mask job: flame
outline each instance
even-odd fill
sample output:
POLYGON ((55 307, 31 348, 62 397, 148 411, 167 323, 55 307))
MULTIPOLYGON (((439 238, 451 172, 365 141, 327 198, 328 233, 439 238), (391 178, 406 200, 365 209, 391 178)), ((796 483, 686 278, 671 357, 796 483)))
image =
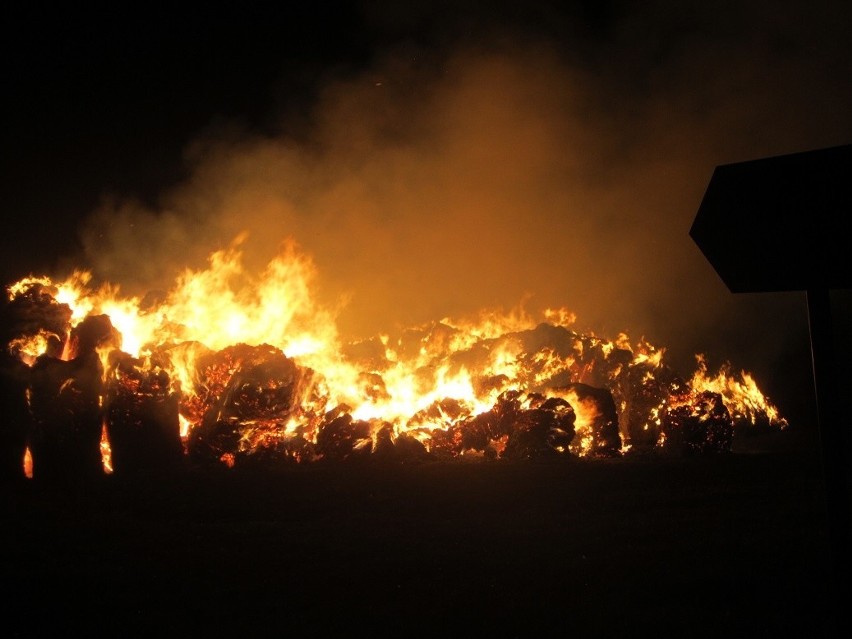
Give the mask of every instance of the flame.
POLYGON ((105 474, 112 474, 113 472, 111 447, 108 435, 106 423, 104 424, 101 431, 100 448, 101 458, 103 469, 105 474))
MULTIPOLYGON (((234 443, 214 455, 224 464, 234 466, 239 455, 269 451, 302 461, 322 455, 309 447, 330 445, 321 434, 333 424, 357 434, 350 450, 380 449, 388 436, 392 442, 419 442, 425 449, 500 455, 517 445, 508 429, 526 423, 524 410, 563 420, 563 409, 535 398, 555 398, 573 410, 574 439, 567 446, 563 421, 550 435, 554 450, 589 456, 607 446, 622 454, 636 447, 634 432, 650 431, 657 446, 666 440, 661 428, 664 412, 677 403, 668 387, 672 377, 664 362, 665 351, 641 339, 634 344, 624 332, 612 340, 573 332, 574 314, 565 309, 547 309, 539 316, 519 307, 506 312, 489 310, 472 319, 448 319, 353 343, 341 341, 333 314, 319 305, 313 295, 315 267, 290 241, 258 276, 244 270, 239 238, 231 247, 212 253, 205 268, 184 271, 158 304, 144 306, 138 297, 122 297, 117 285, 92 286, 92 274, 80 271, 58 284, 46 277, 28 277, 7 287, 10 301, 37 291, 47 295, 46 303, 67 307, 69 320, 64 336, 43 329, 17 336, 6 347, 28 366, 46 352, 51 339, 65 343, 62 359, 70 359, 70 333, 88 316, 107 315, 121 342, 107 341, 97 347, 106 385, 132 382, 118 373, 123 358, 132 358, 137 377, 127 389, 138 394, 145 375, 161 375, 168 387, 155 384, 147 392, 151 401, 177 398, 178 413, 175 424, 185 454, 199 441, 215 448, 215 429, 234 433, 234 443), (595 395, 578 391, 579 385, 610 388, 619 441, 601 440, 601 420, 614 421, 595 395), (277 365, 282 378, 268 372, 277 365)), ((761 418, 774 425, 787 425, 748 373, 732 376, 728 367, 711 376, 702 357, 687 386, 687 395, 710 391, 721 395, 733 416, 755 422, 761 418)), ((100 439, 104 472, 112 472, 112 451, 106 422, 100 439)))
POLYGON ((49 343, 51 339, 61 340, 60 336, 55 333, 50 332, 40 328, 34 335, 24 336, 12 339, 8 345, 8 350, 12 353, 16 354, 22 361, 28 365, 32 365, 37 357, 47 351, 49 343))
POLYGON ((32 454, 29 447, 27 447, 24 454, 23 461, 23 468, 24 476, 29 479, 33 479, 33 461, 32 454))
POLYGON ((576 453, 581 456, 585 456, 590 453, 594 442, 592 434, 592 424, 599 415, 598 407, 592 402, 586 399, 581 399, 574 391, 566 393, 566 398, 574 409, 577 416, 575 423, 576 436, 572 445, 576 453))
POLYGON ((710 391, 721 395, 736 418, 745 419, 754 424, 763 421, 784 428, 788 426, 787 421, 781 417, 777 408, 763 394, 759 389, 756 382, 751 374, 741 370, 738 376, 731 373, 731 364, 725 363, 715 375, 709 375, 705 356, 696 354, 697 368, 692 377, 691 386, 698 391, 710 391))

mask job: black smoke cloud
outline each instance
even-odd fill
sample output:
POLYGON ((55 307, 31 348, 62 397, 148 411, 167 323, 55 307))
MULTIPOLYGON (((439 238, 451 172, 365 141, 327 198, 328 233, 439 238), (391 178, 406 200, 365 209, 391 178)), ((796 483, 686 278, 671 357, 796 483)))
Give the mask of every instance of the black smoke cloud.
POLYGON ((89 217, 82 234, 86 260, 100 278, 120 283, 130 293, 165 287, 182 268, 203 266, 206 256, 245 232, 246 265, 257 270, 291 237, 316 261, 320 299, 339 311, 342 334, 355 337, 410 324, 492 308, 566 306, 578 314, 578 327, 607 335, 623 330, 667 347, 676 366, 690 366, 694 352, 753 371, 770 394, 809 393, 805 305, 800 293, 731 296, 687 234, 713 168, 719 164, 845 143, 852 139, 850 13, 839 2, 810 7, 799 3, 660 3, 574 3, 564 10, 551 3, 534 3, 522 11, 506 3, 461 3, 453 15, 443 3, 416 3, 403 10, 381 2, 360 5, 375 48, 369 64, 322 75, 307 108, 297 114, 287 110, 262 129, 226 118, 186 142, 186 179, 164 190, 152 204, 114 195, 89 217))

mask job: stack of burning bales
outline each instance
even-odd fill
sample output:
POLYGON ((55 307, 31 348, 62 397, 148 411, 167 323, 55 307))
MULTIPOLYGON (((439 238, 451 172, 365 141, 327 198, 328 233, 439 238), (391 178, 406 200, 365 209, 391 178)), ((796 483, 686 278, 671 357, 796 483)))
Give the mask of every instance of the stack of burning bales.
POLYGON ((91 315, 70 329, 71 310, 39 286, 35 285, 11 299, 4 308, 3 327, 8 346, 3 352, 2 395, 4 406, 3 475, 17 478, 24 470, 23 461, 29 452, 32 476, 51 482, 77 481, 102 475, 106 467, 121 474, 131 474, 181 463, 182 449, 179 433, 177 396, 169 390, 169 378, 156 368, 144 370, 138 367, 138 361, 120 351, 121 337, 106 315, 91 315), (44 351, 26 364, 16 350, 21 338, 38 336, 44 339, 44 351), (104 460, 103 441, 109 441, 109 460, 104 460), (109 354, 106 367, 102 358, 103 353, 109 354))
MULTIPOLYGON (((359 419, 351 406, 333 401, 322 376, 272 346, 239 344, 214 352, 195 342, 157 345, 143 361, 121 351, 121 338, 106 315, 90 316, 71 329, 71 310, 36 282, 5 301, 3 310, 2 397, 2 472, 7 477, 21 476, 25 452, 31 455, 33 476, 50 480, 92 477, 103 473, 102 443, 107 440, 114 473, 130 475, 189 464, 261 465, 328 461, 449 459, 468 456, 519 460, 562 456, 616 456, 631 451, 661 450, 685 455, 729 452, 740 415, 732 415, 721 393, 693 388, 655 358, 638 356, 628 348, 550 324, 475 341, 469 347, 440 353, 442 363, 476 372, 495 350, 511 346, 516 357, 518 377, 482 373, 472 378, 480 393, 494 398, 490 409, 476 411, 464 400, 448 397, 436 400, 403 420, 359 419), (192 348, 196 354, 192 388, 183 388, 169 373, 173 360, 192 348), (29 360, 19 351, 22 340, 38 336, 45 338, 43 353, 29 360)), ((345 356, 361 365, 361 384, 372 397, 388 393, 382 376, 388 365, 383 345, 374 340, 351 345, 345 356)), ((459 329, 437 323, 408 332, 398 341, 399 351, 447 343, 459 329)))

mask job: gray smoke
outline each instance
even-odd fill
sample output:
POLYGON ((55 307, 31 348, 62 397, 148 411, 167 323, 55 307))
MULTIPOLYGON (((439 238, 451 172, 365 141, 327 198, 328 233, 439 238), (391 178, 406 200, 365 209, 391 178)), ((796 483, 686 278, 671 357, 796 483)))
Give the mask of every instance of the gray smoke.
MULTIPOLYGON (((155 210, 118 198, 106 203, 90 219, 83 241, 96 274, 134 292, 166 287, 180 269, 202 266, 208 254, 244 232, 247 266, 259 270, 290 237, 316 261, 319 293, 326 306, 341 307, 339 325, 345 336, 356 337, 448 316, 470 315, 481 308, 566 306, 578 314, 578 328, 613 337, 619 330, 667 347, 676 366, 689 366, 696 352, 755 371, 762 385, 782 388, 774 377, 789 362, 800 368, 808 339, 803 297, 797 293, 732 296, 687 234, 715 165, 845 143, 852 139, 850 19, 841 8, 713 3, 713 9, 661 1, 612 16, 605 29, 572 43, 494 24, 463 40, 449 28, 437 48, 391 47, 368 70, 327 81, 299 132, 283 117, 278 132, 258 133, 220 124, 186 146, 191 178, 164 193, 155 210)), ((373 3, 377 29, 393 30, 431 13, 421 5, 407 15, 383 13, 384 3, 373 3)), ((809 371, 793 375, 796 384, 807 383, 809 371)))

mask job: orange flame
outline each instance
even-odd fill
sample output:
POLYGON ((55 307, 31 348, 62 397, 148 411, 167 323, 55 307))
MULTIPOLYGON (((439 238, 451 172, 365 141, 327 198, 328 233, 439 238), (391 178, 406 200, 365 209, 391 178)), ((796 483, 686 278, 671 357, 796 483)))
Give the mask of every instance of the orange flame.
MULTIPOLYGON (((45 277, 29 277, 8 287, 10 300, 40 286, 56 303, 70 308, 70 329, 89 315, 107 315, 121 336, 121 351, 137 359, 148 371, 160 366, 179 400, 180 437, 185 450, 194 430, 200 426, 217 393, 224 393, 244 362, 225 363, 213 379, 211 369, 200 370, 205 356, 238 344, 259 347, 266 344, 311 373, 294 389, 296 406, 283 421, 245 420, 239 450, 252 450, 297 436, 316 444, 319 417, 341 406, 354 421, 367 423, 374 445, 384 425, 390 425, 393 438, 406 434, 430 446, 430 433, 447 429, 492 409, 502 393, 515 389, 564 399, 574 409, 576 436, 570 447, 574 454, 586 455, 593 449, 592 423, 599 417, 596 403, 567 389, 574 383, 612 384, 623 414, 630 404, 617 388, 662 387, 656 375, 665 370, 664 350, 641 340, 634 345, 624 332, 612 341, 571 331, 576 316, 565 309, 547 309, 539 319, 521 308, 504 313, 489 310, 472 321, 451 319, 348 345, 340 339, 333 314, 316 303, 312 290, 315 273, 313 263, 289 241, 258 277, 245 271, 238 240, 232 247, 212 253, 206 269, 185 271, 159 305, 143 308, 138 297, 122 297, 117 286, 90 287, 91 275, 80 271, 58 284, 45 277)), ((773 425, 787 425, 747 372, 734 377, 726 368, 711 376, 702 357, 689 385, 694 392, 712 391, 721 394, 732 413, 754 422, 760 414, 773 425)), ((14 338, 7 347, 28 365, 47 348, 49 337, 66 339, 42 330, 14 338)), ((641 429, 658 431, 664 400, 643 409, 641 429)), ((105 424, 100 440, 104 469, 111 473, 110 443, 105 424)), ((117 347, 113 344, 99 353, 108 376, 117 347)), ((493 450, 504 451, 507 439, 503 435, 492 437, 493 450)), ((631 449, 627 428, 622 425, 623 451, 631 449)), ((222 462, 233 466, 233 453, 222 453, 222 462)))

